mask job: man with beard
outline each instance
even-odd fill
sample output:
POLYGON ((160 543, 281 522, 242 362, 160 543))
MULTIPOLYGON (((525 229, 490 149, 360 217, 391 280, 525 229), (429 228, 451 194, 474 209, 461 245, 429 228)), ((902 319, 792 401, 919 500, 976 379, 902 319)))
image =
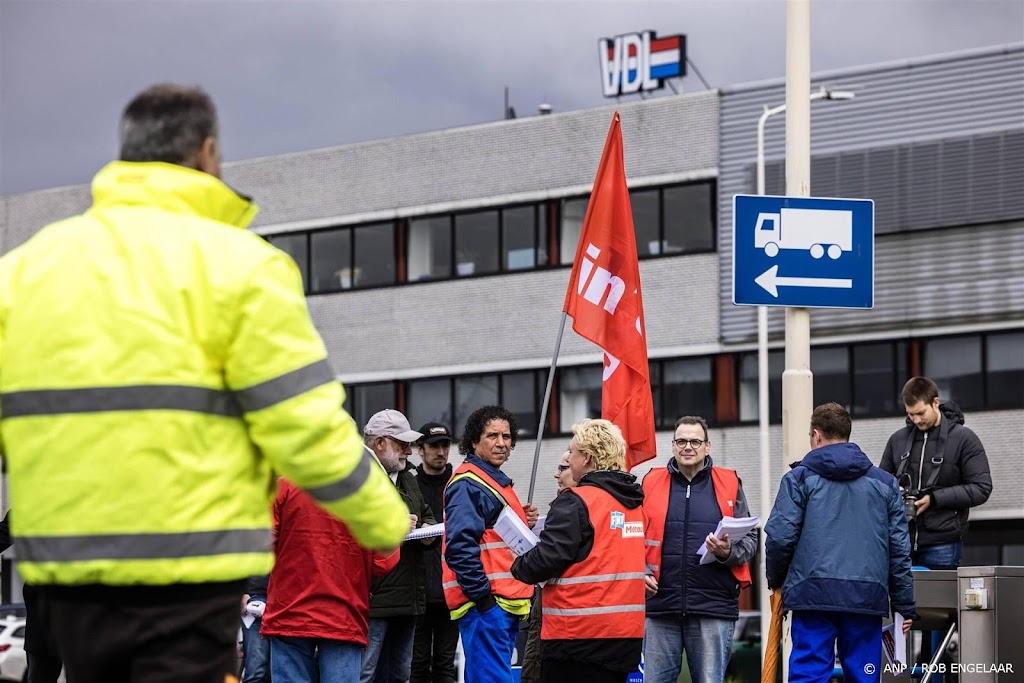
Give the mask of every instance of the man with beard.
MULTIPOLYGON (((361 683, 405 683, 410 677, 416 619, 426 611, 426 567, 423 543, 433 543, 437 539, 427 539, 423 542, 408 541, 403 544, 397 566, 386 575, 375 580, 371 588, 368 644, 362 657, 361 683)), ((417 526, 435 523, 433 513, 426 503, 412 470, 406 466, 413 446, 424 434, 412 430, 405 415, 396 410, 389 409, 373 414, 364 428, 364 443, 394 482, 417 526)))

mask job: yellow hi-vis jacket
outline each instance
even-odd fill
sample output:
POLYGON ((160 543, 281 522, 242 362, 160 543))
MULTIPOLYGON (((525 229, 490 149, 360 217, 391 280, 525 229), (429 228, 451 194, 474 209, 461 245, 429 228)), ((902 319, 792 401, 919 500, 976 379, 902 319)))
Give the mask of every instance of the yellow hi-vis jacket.
POLYGON ((245 228, 257 208, 211 175, 171 164, 114 162, 100 171, 93 182, 94 205, 85 214, 52 224, 0 260, 0 443, 8 462, 13 529, 20 572, 29 584, 165 584, 227 581, 268 573, 272 565, 270 504, 277 471, 347 524, 360 544, 376 549, 396 547, 408 530, 407 509, 387 475, 367 456, 357 427, 341 408, 345 394, 328 367, 326 350, 307 313, 298 268, 288 256, 245 228))

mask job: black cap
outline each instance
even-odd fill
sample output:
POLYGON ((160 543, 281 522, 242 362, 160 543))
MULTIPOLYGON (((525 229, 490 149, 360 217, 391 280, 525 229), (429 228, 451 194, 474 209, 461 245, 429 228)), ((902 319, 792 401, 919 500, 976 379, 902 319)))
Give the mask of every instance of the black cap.
POLYGON ((442 441, 448 441, 450 442, 454 440, 450 430, 443 424, 436 422, 427 422, 418 431, 423 435, 417 443, 428 444, 435 444, 442 441))

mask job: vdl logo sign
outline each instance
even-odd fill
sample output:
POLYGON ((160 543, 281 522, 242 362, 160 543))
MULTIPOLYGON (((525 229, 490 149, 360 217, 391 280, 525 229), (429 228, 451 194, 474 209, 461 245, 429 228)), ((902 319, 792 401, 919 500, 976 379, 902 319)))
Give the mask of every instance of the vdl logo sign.
POLYGON ((661 89, 663 79, 686 76, 685 35, 677 35, 658 38, 654 31, 648 31, 620 35, 613 38, 603 38, 599 40, 599 59, 602 67, 603 93, 607 97, 661 89))

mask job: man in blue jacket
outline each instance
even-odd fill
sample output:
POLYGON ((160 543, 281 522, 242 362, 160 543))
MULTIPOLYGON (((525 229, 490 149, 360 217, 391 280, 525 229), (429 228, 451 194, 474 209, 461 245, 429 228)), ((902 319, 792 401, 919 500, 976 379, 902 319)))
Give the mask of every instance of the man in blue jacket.
POLYGON ((882 618, 892 611, 904 616, 904 632, 916 618, 908 527, 896 478, 874 466, 857 445, 848 442, 852 427, 850 414, 836 402, 818 406, 812 413, 810 439, 812 450, 783 477, 775 504, 766 526, 766 566, 769 589, 782 588, 783 608, 792 611, 792 652, 790 660, 790 683, 817 683, 829 680, 837 647, 846 682, 875 683, 880 677, 882 618))

